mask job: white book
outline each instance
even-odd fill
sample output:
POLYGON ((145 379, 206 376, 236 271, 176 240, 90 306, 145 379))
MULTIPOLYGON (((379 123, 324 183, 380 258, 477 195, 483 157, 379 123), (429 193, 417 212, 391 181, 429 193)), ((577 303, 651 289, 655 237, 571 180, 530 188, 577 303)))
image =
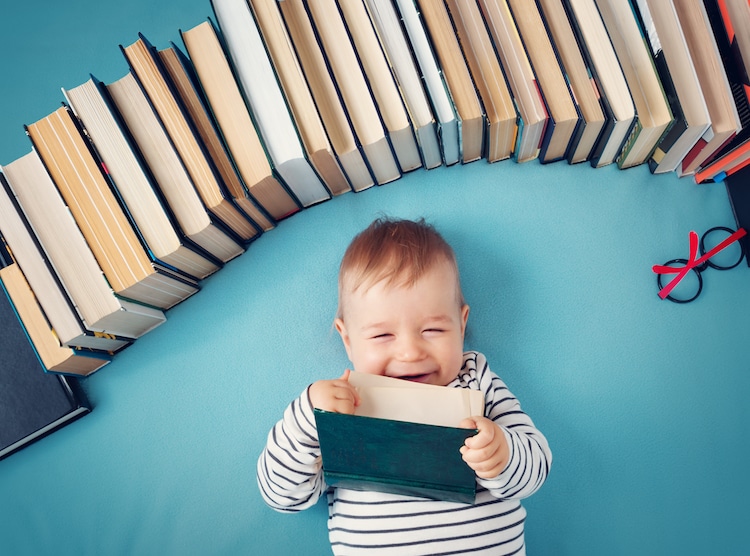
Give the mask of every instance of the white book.
POLYGON ((459 120, 442 74, 438 65, 414 0, 395 0, 400 15, 423 78, 439 127, 439 133, 443 158, 446 165, 456 164, 460 160, 459 129, 459 120))
POLYGON ((323 182, 306 158, 302 144, 280 87, 256 22, 245 0, 212 0, 212 6, 225 41, 229 56, 235 69, 240 86, 246 97, 275 169, 303 206, 308 206, 329 199, 330 195, 323 182))

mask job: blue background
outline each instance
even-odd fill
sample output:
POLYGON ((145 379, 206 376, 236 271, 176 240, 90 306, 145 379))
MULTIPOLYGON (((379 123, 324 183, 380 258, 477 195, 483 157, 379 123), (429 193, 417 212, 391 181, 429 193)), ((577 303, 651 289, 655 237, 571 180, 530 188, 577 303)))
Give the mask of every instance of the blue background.
MULTIPOLYGON (((287 405, 311 380, 338 376, 348 361, 332 326, 336 302, 336 269, 347 242, 377 215, 424 216, 439 227, 457 250, 465 291, 472 308, 466 347, 483 351, 549 439, 555 457, 550 477, 540 492, 528 500, 527 540, 530 555, 746 554, 748 521, 749 359, 750 270, 744 265, 728 272, 707 271, 703 296, 687 307, 659 300, 651 265, 687 255, 687 232, 734 224, 725 188, 671 175, 651 176, 645 166, 624 170, 576 165, 477 161, 468 165, 414 172, 393 183, 358 194, 350 193, 295 215, 251 245, 248 252, 205 281, 202 292, 167 312, 168 321, 82 383, 96 408, 89 416, 0 462, 0 552, 7 554, 237 554, 304 555, 328 553, 325 504, 297 515, 277 514, 263 505, 255 484, 255 463, 267 433, 287 405)), ((31 149, 22 127, 54 111, 63 99, 60 88, 77 86, 92 73, 106 83, 123 76, 127 68, 117 45, 134 43, 140 31, 159 49, 212 14, 208 0, 110 2, 89 0, 63 4, 44 0, 9 4, 0 19, 0 165, 14 160, 31 149)))

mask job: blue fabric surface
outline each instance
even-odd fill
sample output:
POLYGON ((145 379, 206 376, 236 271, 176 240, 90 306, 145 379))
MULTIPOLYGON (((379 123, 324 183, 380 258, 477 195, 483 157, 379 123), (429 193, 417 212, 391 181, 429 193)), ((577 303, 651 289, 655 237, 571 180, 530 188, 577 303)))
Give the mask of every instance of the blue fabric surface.
MULTIPOLYGON (((347 194, 293 216, 251 245, 248 252, 205 281, 202 292, 167 312, 168 320, 82 383, 95 407, 92 414, 0 463, 0 554, 327 554, 324 503, 300 515, 281 515, 264 507, 255 484, 255 463, 267 433, 292 398, 314 379, 339 376, 348 361, 332 326, 336 302, 336 266, 350 238, 380 213, 405 217, 424 216, 438 227, 457 250, 465 293, 471 308, 467 347, 482 350, 550 441, 554 457, 552 472, 542 490, 526 503, 529 553, 535 555, 622 554, 740 554, 746 546, 747 501, 750 487, 744 456, 750 435, 749 358, 750 270, 745 264, 729 272, 707 271, 702 297, 684 307, 658 299, 652 265, 688 254, 688 231, 734 224, 724 185, 699 185, 673 175, 651 176, 645 166, 625 170, 577 165, 477 161, 468 165, 414 172, 393 183, 358 194, 347 194)), ((127 71, 116 45, 135 41, 139 30, 159 48, 211 14, 207 0, 122 3, 89 1, 65 7, 49 1, 6 8, 0 41, 3 107, 0 111, 0 163, 10 162, 31 148, 20 127, 53 111, 62 99, 59 89, 85 82, 89 72, 108 82, 127 71)))

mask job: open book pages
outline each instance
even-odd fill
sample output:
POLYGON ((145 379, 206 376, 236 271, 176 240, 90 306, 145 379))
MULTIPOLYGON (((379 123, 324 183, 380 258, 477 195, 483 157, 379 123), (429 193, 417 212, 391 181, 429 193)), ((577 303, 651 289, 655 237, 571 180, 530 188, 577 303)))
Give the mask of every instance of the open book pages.
POLYGON ((468 417, 484 414, 484 398, 481 391, 462 388, 452 388, 418 383, 390 377, 354 372, 350 373, 349 382, 356 387, 360 397, 360 404, 355 411, 355 415, 441 426, 457 427, 462 420, 468 417))

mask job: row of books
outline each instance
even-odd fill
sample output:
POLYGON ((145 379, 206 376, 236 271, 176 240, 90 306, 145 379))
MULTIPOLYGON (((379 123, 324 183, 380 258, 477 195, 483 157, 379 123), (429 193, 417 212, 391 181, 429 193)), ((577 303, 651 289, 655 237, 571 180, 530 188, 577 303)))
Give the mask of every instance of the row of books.
POLYGON ((0 173, 0 235, 10 256, 3 259, 0 281, 45 371, 61 375, 87 376, 110 362, 114 355, 165 321, 167 310, 200 291, 201 282, 247 249, 248 244, 289 216, 336 196, 392 182, 411 170, 480 161, 591 163, 595 168, 614 163, 623 169, 647 163, 653 173, 674 172, 703 181, 718 181, 750 162, 750 117, 746 61, 750 63, 750 8, 745 0, 211 0, 214 17, 180 33, 182 42, 158 50, 143 36, 120 49, 130 68, 120 79, 106 84, 94 77, 63 92, 62 106, 26 128, 31 152, 5 165, 0 173))

